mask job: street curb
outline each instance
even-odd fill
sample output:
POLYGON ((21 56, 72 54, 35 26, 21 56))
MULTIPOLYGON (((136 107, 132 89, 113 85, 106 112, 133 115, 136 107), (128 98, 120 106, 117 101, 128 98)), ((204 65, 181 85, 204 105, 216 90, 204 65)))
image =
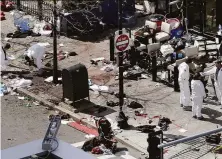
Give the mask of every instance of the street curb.
MULTIPOLYGON (((97 129, 97 127, 93 124, 87 121, 82 120, 81 119, 83 118, 79 115, 66 109, 59 106, 54 106, 56 105, 46 100, 31 92, 25 89, 21 88, 17 88, 17 90, 16 91, 21 94, 23 94, 30 97, 31 98, 36 100, 37 101, 38 101, 45 106, 58 111, 64 113, 69 114, 74 120, 75 121, 81 121, 81 123, 91 128, 97 129)), ((137 145, 136 145, 130 141, 125 139, 121 136, 115 136, 116 140, 121 143, 129 147, 142 153, 148 154, 147 153, 147 151, 143 148, 137 145)), ((63 105, 68 105, 66 104, 62 102, 63 105)), ((1 81, 4 82, 4 80, 1 81)))

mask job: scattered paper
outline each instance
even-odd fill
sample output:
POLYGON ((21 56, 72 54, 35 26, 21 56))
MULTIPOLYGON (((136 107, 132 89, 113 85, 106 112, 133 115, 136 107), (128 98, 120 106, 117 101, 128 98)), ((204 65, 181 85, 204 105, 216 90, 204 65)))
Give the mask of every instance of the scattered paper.
POLYGON ((15 60, 16 59, 15 56, 11 55, 7 57, 9 60, 15 60))
POLYGON ((39 106, 41 104, 37 101, 33 102, 34 105, 39 106))
MULTIPOLYGON (((51 76, 47 78, 43 81, 48 82, 52 82, 53 80, 53 76, 51 76)), ((60 81, 63 79, 61 77, 57 79, 60 81)))
POLYGON ((95 135, 89 134, 85 135, 86 140, 87 139, 90 139, 95 137, 95 135))
POLYGON ((95 62, 101 61, 106 59, 103 57, 99 57, 101 58, 97 58, 91 59, 95 62))
POLYGON ((18 96, 18 99, 23 100, 26 98, 24 97, 18 96))
POLYGON ((53 77, 51 76, 47 78, 43 81, 48 82, 52 82, 53 81, 53 77))
POLYGON ((184 133, 188 130, 182 128, 178 130, 179 132, 184 133))
POLYGON ((43 46, 47 46, 51 45, 47 42, 45 43, 38 43, 38 45, 43 46))
POLYGON ((141 78, 146 79, 148 79, 148 76, 145 74, 141 74, 141 78))
POLYGON ((60 47, 64 47, 64 44, 60 43, 62 44, 59 44, 60 47))
POLYGON ((73 121, 61 120, 61 124, 66 125, 71 122, 73 121))
POLYGON ((7 37, 3 40, 8 41, 12 39, 13 38, 7 38, 7 37))
POLYGON ((109 87, 107 86, 99 86, 100 91, 107 92, 109 91, 109 87))
POLYGON ((88 83, 90 87, 91 86, 93 85, 91 79, 88 79, 88 83))
POLYGON ((162 86, 160 85, 162 84, 158 83, 154 86, 157 87, 162 86))

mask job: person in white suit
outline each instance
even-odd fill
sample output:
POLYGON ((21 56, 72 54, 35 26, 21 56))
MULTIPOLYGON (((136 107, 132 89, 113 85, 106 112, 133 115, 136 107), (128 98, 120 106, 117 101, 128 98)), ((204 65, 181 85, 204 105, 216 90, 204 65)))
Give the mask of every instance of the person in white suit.
POLYGON ((32 62, 32 58, 34 61, 34 63, 37 67, 39 72, 41 70, 43 66, 42 65, 42 60, 44 56, 45 52, 45 46, 39 45, 40 44, 36 44, 32 46, 25 52, 25 58, 26 60, 29 64, 30 66, 32 62))
POLYGON ((5 70, 8 64, 8 60, 9 60, 6 53, 7 50, 11 48, 9 47, 11 47, 9 43, 5 44, 4 48, 2 45, 1 50, 1 65, 0 63, 1 67, 1 70, 5 70))
POLYGON ((199 73, 203 76, 209 76, 214 74, 214 83, 216 92, 217 98, 221 105, 221 110, 222 108, 222 68, 221 61, 217 61, 215 64, 215 65, 211 70, 204 72, 199 73))
POLYGON ((200 79, 201 77, 199 73, 196 73, 193 78, 191 82, 192 98, 192 114, 193 118, 197 118, 198 120, 202 120, 204 119, 201 113, 203 102, 203 100, 206 96, 205 89, 203 84, 201 80, 200 79))
POLYGON ((191 104, 190 95, 189 80, 190 76, 189 65, 192 61, 192 60, 188 58, 187 60, 186 58, 186 62, 181 63, 178 68, 179 72, 178 83, 179 81, 180 91, 180 103, 184 110, 188 111, 189 109, 190 111, 190 102, 191 104))

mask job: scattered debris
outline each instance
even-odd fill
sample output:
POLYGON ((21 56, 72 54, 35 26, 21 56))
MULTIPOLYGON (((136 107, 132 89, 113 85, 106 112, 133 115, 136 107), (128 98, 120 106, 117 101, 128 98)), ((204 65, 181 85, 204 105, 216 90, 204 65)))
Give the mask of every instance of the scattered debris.
POLYGON ((148 76, 145 74, 141 74, 141 77, 139 78, 144 79, 148 79, 148 76))
POLYGON ((26 98, 24 96, 20 97, 22 96, 18 96, 19 101, 20 100, 24 100, 26 98))
POLYGON ((179 132, 183 133, 187 132, 187 130, 182 128, 178 130, 179 132))
POLYGON ((101 86, 93 84, 93 85, 90 86, 90 89, 94 91, 105 92, 109 92, 109 87, 107 86, 101 86))
POLYGON ((145 113, 140 113, 139 111, 135 111, 135 114, 136 116, 140 116, 146 118, 147 116, 147 114, 145 113))
POLYGON ((119 104, 119 102, 108 101, 106 102, 107 106, 111 106, 112 107, 120 105, 119 104))
POLYGON ((87 139, 90 139, 95 137, 95 135, 89 134, 85 135, 86 140, 87 139))
POLYGON ((109 65, 102 67, 100 70, 108 72, 110 72, 114 70, 114 66, 112 65, 109 65))
POLYGON ((154 129, 157 127, 154 125, 141 125, 143 126, 138 126, 137 129, 138 130, 144 133, 147 133, 154 132, 154 129))
MULTIPOLYGON (((49 77, 44 80, 45 82, 49 82, 49 83, 53 81, 53 76, 51 76, 49 77)), ((61 76, 59 79, 58 77, 58 81, 61 81, 62 80, 61 76)))
POLYGON ((71 122, 73 122, 73 121, 61 120, 61 124, 66 125, 71 122))
POLYGON ((38 45, 46 47, 46 46, 50 46, 51 45, 47 42, 45 43, 37 43, 38 45))
POLYGON ((41 104, 37 101, 33 102, 34 105, 39 106, 41 104))
POLYGON ((23 79, 15 79, 11 80, 9 84, 13 89, 18 88, 27 88, 31 86, 32 85, 32 81, 27 79, 21 78, 23 79))
POLYGON ((143 108, 143 107, 140 103, 133 101, 128 105, 126 106, 133 109, 143 108))
POLYGON ((64 47, 64 44, 62 43, 59 44, 60 47, 64 47))
POLYGON ((93 84, 91 80, 92 79, 88 79, 88 82, 89 86, 92 86, 93 84))
POLYGON ((161 117, 159 120, 158 125, 163 131, 167 131, 169 127, 169 123, 170 125, 172 123, 170 119, 165 117, 161 117))
POLYGON ((25 107, 31 107, 31 104, 29 103, 25 105, 27 106, 25 107))
POLYGON ((9 92, 7 86, 5 84, 1 83, 0 88, 1 86, 0 90, 1 88, 0 96, 3 96, 9 92))

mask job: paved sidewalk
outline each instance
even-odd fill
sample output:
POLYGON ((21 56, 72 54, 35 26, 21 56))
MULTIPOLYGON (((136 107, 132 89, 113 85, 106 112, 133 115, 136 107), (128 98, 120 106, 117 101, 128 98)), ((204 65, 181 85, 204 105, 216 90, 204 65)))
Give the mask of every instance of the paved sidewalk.
MULTIPOLYGON (((133 100, 138 102, 144 106, 143 110, 138 109, 138 110, 148 114, 147 118, 135 116, 134 111, 136 111, 125 106, 123 110, 129 118, 129 124, 132 125, 130 130, 121 130, 121 132, 117 131, 118 132, 116 136, 142 152, 147 153, 147 134, 138 132, 135 128, 136 126, 148 124, 150 118, 154 116, 159 116, 159 115, 170 118, 174 122, 170 126, 168 131, 164 132, 164 136, 171 139, 175 139, 214 129, 218 126, 222 126, 222 111, 218 106, 210 104, 205 104, 203 110, 203 116, 207 119, 204 121, 199 121, 191 118, 191 112, 187 112, 183 111, 179 104, 179 93, 174 92, 173 89, 159 83, 153 82, 152 82, 150 78, 136 81, 125 80, 124 89, 127 99, 125 104, 129 103, 133 100), (179 129, 185 129, 187 132, 180 132, 179 129)), ((103 57, 108 59, 109 55, 109 41, 105 40, 101 42, 94 43, 90 42, 83 42, 62 37, 58 41, 58 50, 67 51, 74 51, 78 54, 75 56, 71 56, 59 62, 59 67, 60 69, 69 67, 80 62, 86 65, 88 69, 89 77, 94 84, 109 86, 110 91, 118 92, 118 80, 115 80, 115 75, 118 70, 108 73, 99 69, 103 66, 94 66, 89 63, 92 58, 103 57), (59 47, 60 42, 64 44, 64 47, 59 47)), ((107 99, 108 100, 118 101, 118 99, 112 95, 105 93, 100 94, 90 91, 91 103, 85 103, 79 106, 81 110, 78 114, 84 120, 93 124, 92 116, 104 116, 115 122, 115 118, 118 114, 118 107, 111 108, 107 106, 107 111, 100 113, 96 113, 93 106, 95 105, 106 106, 107 99)), ((12 62, 16 66, 28 69, 30 68, 22 63, 22 59, 20 58, 26 48, 26 44, 31 44, 34 42, 49 42, 51 45, 47 47, 47 51, 52 53, 52 38, 46 37, 29 37, 24 39, 11 39, 9 42, 14 44, 9 54, 13 54, 17 59, 12 62)), ((167 148, 168 151, 164 157, 169 158, 174 155, 185 149, 188 149, 188 151, 190 158, 212 159, 214 158, 214 154, 209 153, 208 156, 202 154, 207 153, 210 147, 205 144, 202 145, 199 152, 194 153, 188 142, 184 144, 181 144, 175 147, 167 148)), ((49 100, 53 97, 60 100, 62 96, 61 91, 61 85, 58 85, 43 91, 42 87, 36 94, 40 97, 49 100)), ((14 28, 11 26, 13 22, 10 15, 6 13, 6 19, 8 20, 2 22, 2 29, 3 33, 7 33, 12 32, 14 28)), ((60 104, 61 107, 73 111, 73 107, 60 104)), ((21 68, 10 67, 11 70, 21 70, 21 68)), ((159 119, 154 119, 152 124, 156 124, 159 119)), ((178 157, 172 157, 181 159, 182 154, 178 157)), ((41 84, 45 84, 42 78, 41 80, 41 84)), ((33 88, 37 88, 35 82, 33 88)), ((199 140, 195 145, 201 143, 199 140)), ((219 158, 222 157, 220 154, 219 158)))

